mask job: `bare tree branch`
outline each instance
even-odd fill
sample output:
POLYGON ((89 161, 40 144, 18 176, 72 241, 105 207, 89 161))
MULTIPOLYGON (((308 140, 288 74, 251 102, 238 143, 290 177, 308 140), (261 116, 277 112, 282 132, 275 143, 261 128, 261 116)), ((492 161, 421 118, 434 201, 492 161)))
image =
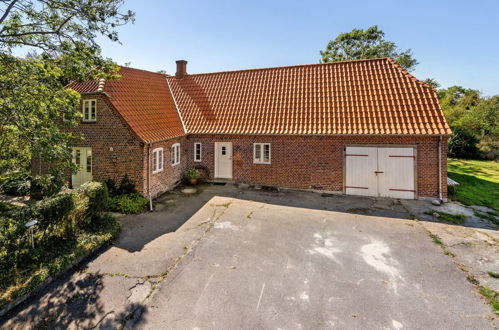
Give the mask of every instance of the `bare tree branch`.
POLYGON ((2 24, 8 16, 10 12, 18 0, 13 0, 7 7, 4 13, 0 19, 0 24, 2 24))

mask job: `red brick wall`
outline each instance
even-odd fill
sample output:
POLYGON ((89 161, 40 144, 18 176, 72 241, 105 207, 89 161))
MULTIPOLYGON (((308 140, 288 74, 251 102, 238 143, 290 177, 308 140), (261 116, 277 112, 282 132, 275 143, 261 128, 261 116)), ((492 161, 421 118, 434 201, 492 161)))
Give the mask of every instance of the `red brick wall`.
POLYGON ((143 186, 144 176, 142 175, 143 169, 143 143, 134 135, 108 102, 106 97, 101 95, 84 95, 81 99, 97 99, 97 118, 96 122, 81 122, 80 125, 73 129, 74 134, 82 134, 85 139, 74 144, 74 146, 85 147, 91 147, 93 159, 92 170, 93 180, 104 181, 110 178, 119 183, 122 177, 126 174, 134 181, 139 189, 143 186))
MULTIPOLYGON (((209 169, 212 179, 214 171, 214 142, 233 142, 233 179, 238 182, 304 189, 318 189, 342 192, 343 188, 343 150, 346 144, 396 144, 417 145, 417 188, 419 196, 438 196, 438 137, 351 136, 308 136, 259 136, 237 135, 192 135, 153 144, 151 150, 158 147, 164 147, 164 171, 151 175, 151 194, 155 196, 172 188, 177 181, 181 179, 183 172, 187 166, 204 165, 209 169), (255 142, 271 142, 271 164, 253 164, 253 146, 255 142), (175 166, 171 166, 171 146, 178 141, 181 145, 181 163, 175 166), (193 162, 193 146, 195 142, 202 142, 202 162, 193 162)), ((81 123, 73 132, 82 134, 86 138, 74 146, 92 147, 93 155, 93 179, 102 181, 111 178, 118 182, 127 173, 142 194, 147 195, 148 147, 134 135, 108 102, 106 97, 99 95, 90 96, 84 95, 85 99, 97 99, 97 121, 93 123, 81 123)), ((447 139, 443 138, 442 187, 445 198, 447 194, 446 178, 447 174, 446 165, 447 139)), ((36 173, 39 167, 34 160, 33 167, 36 173)))
MULTIPOLYGON (((151 182, 150 180, 151 195, 154 197, 164 192, 173 188, 176 183, 180 180, 186 167, 186 163, 188 158, 187 142, 186 136, 152 144, 151 147, 150 162, 152 168, 152 149, 163 147, 164 161, 163 171, 158 173, 150 174, 151 182), (176 143, 180 143, 180 163, 172 167, 171 160, 171 146, 176 143)), ((148 168, 147 159, 149 158, 145 155, 144 159, 143 171, 144 183, 143 189, 146 194, 147 191, 147 174, 148 168)), ((144 149, 144 154, 147 155, 147 145, 144 149)))
MULTIPOLYGON (((189 157, 188 166, 203 165, 208 167, 212 177, 214 172, 214 142, 233 142, 233 177, 236 182, 240 182, 303 189, 318 189, 334 191, 343 191, 343 150, 345 145, 354 144, 394 144, 417 145, 417 187, 419 196, 438 197, 438 137, 349 136, 334 137, 274 136, 218 135, 190 135, 188 139, 189 157), (271 143, 271 164, 253 164, 253 144, 257 142, 264 142, 271 143), (195 142, 202 142, 202 163, 193 162, 193 146, 195 142)), ((444 193, 446 197, 446 162, 442 163, 442 177, 444 193)), ((446 155, 446 140, 441 154, 446 155)))
POLYGON ((447 192, 447 187, 448 189, 447 182, 447 142, 448 138, 443 136, 442 141, 442 192, 444 200, 446 200, 448 195, 447 192))
MULTIPOLYGON (((114 180, 119 184, 124 175, 128 175, 136 184, 138 191, 146 197, 148 192, 147 178, 148 164, 147 160, 148 146, 137 138, 116 112, 105 96, 97 94, 93 95, 84 95, 81 99, 97 99, 97 122, 81 122, 76 128, 70 129, 76 136, 81 134, 84 139, 75 143, 74 147, 91 147, 93 157, 92 172, 93 180, 104 181, 110 178, 114 180)), ((150 175, 151 185, 151 193, 153 197, 172 188, 181 178, 186 166, 187 156, 187 149, 186 136, 152 144, 151 151, 155 148, 164 147, 164 171, 150 175), (181 161, 179 165, 171 166, 171 146, 178 141, 181 145, 181 161)), ((37 158, 32 160, 32 172, 37 173, 48 173, 51 164, 40 163, 37 158)), ((69 172, 67 180, 71 183, 71 176, 69 172)))

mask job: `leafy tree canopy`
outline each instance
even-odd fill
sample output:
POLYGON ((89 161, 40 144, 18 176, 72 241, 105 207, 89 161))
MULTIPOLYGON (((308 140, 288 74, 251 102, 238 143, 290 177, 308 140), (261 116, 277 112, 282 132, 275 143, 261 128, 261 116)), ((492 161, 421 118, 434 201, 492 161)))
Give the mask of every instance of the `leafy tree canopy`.
POLYGON ((441 86, 436 79, 432 78, 428 78, 422 81, 431 87, 435 89, 437 89, 441 86))
POLYGON ((122 10, 123 0, 0 0, 0 117, 2 124, 0 131, 0 173, 26 167, 31 156, 38 155, 45 160, 70 166, 70 142, 76 138, 69 133, 66 127, 75 126, 81 116, 76 106, 79 102, 79 94, 63 87, 70 81, 75 80, 81 81, 100 78, 116 78, 117 66, 110 60, 102 57, 100 48, 96 40, 97 36, 104 36, 113 41, 119 42, 117 31, 118 27, 134 20, 134 12, 122 10), (13 55, 14 51, 27 53, 26 57, 17 57, 13 55))
POLYGON ((496 159, 499 154, 499 96, 483 97, 478 90, 470 89, 459 86, 453 86, 446 89, 441 89, 436 92, 447 121, 453 130, 453 135, 449 143, 449 151, 451 155, 457 157, 472 158, 477 156, 477 150, 479 150, 482 157, 496 159), (473 144, 474 149, 469 146, 473 144))
POLYGON ((389 57, 393 59, 401 66, 411 72, 418 63, 414 58, 410 49, 403 51, 399 50, 395 43, 384 39, 385 33, 375 25, 365 30, 359 29, 353 29, 352 31, 338 35, 335 39, 329 42, 325 50, 320 52, 322 62, 344 61, 345 60, 366 59, 389 57))

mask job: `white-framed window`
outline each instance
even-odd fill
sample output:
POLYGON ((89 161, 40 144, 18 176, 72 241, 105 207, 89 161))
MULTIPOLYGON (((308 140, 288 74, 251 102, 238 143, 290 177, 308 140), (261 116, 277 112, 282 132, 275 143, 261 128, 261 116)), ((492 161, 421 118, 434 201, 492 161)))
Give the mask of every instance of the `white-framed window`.
POLYGON ((201 143, 194 143, 194 161, 197 162, 201 162, 202 158, 201 157, 202 151, 202 147, 201 143))
POLYGON ((270 143, 254 143, 254 148, 253 153, 254 159, 254 163, 259 164, 270 164, 271 162, 271 148, 270 143))
POLYGON ((163 170, 163 163, 164 157, 163 152, 163 148, 156 148, 154 149, 153 150, 152 169, 153 174, 156 173, 162 172, 163 170))
POLYGON ((90 100, 83 100, 83 121, 87 122, 91 122, 96 121, 96 108, 97 100, 93 99, 88 99, 90 100))
POLYGON ((172 145, 171 152, 171 162, 172 166, 178 165, 180 162, 180 144, 178 143, 176 143, 172 145))

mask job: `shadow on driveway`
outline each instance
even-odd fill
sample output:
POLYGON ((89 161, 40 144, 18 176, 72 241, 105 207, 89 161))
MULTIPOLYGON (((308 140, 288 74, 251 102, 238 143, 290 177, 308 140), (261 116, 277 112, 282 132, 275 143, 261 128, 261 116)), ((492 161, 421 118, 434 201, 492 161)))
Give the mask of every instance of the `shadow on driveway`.
POLYGON ((240 189, 231 184, 222 185, 211 184, 198 185, 198 193, 191 195, 185 195, 180 192, 180 188, 164 194, 155 201, 156 211, 124 217, 122 221, 122 233, 114 246, 124 249, 130 252, 136 252, 142 250, 148 243, 165 234, 174 232, 215 196, 235 198, 248 201, 253 201, 282 206, 294 207, 319 210, 328 210, 353 214, 377 216, 404 219, 411 219, 411 215, 398 200, 388 199, 314 193, 302 191, 267 189, 240 189))

